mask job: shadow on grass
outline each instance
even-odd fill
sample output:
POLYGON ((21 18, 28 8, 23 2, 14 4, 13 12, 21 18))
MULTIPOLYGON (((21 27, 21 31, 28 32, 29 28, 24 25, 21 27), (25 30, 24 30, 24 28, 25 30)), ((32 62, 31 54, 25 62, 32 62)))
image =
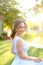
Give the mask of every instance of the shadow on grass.
POLYGON ((5 47, 1 47, 0 50, 6 49, 5 48, 5 47))
POLYGON ((6 43, 2 43, 4 42, 0 43, 0 45, 4 44, 8 44, 6 43))
POLYGON ((0 50, 4 50, 4 49, 9 47, 10 49, 10 45, 6 45, 2 47, 2 45, 0 49, 0 50))
POLYGON ((0 45, 5 44, 10 44, 11 42, 4 40, 6 41, 2 41, 1 40, 0 45))
POLYGON ((11 65, 13 61, 15 58, 16 57, 13 58, 6 63, 5 65, 11 65))
POLYGON ((3 50, 1 53, 0 51, 0 55, 1 55, 7 52, 9 49, 5 49, 7 50, 3 50))

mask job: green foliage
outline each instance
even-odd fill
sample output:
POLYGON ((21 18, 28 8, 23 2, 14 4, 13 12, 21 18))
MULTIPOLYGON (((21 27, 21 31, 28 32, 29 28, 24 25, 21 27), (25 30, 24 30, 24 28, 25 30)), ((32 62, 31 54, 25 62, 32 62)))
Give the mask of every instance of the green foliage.
POLYGON ((18 16, 18 15, 20 12, 18 8, 16 6, 20 5, 19 4, 16 0, 0 0, 0 14, 4 16, 4 27, 9 26, 7 27, 12 28, 12 23, 15 19, 20 18, 22 18, 22 16, 18 16))
POLYGON ((28 55, 31 56, 36 57, 43 58, 43 49, 39 48, 31 47, 28 49, 28 55))
POLYGON ((7 35, 7 32, 2 32, 2 35, 7 35))
MULTIPOLYGON (((43 12, 43 0, 41 0, 40 3, 39 5, 39 3, 34 6, 33 9, 35 13, 36 14, 41 12, 42 10, 43 12)), ((35 1, 38 2, 38 0, 35 1)))
POLYGON ((1 34, 0 39, 0 41, 4 40, 3 36, 1 34))
MULTIPOLYGON (((19 1, 13 0, 0 0, 0 14, 4 16, 4 27, 9 26, 7 27, 12 28, 12 23, 15 19, 19 18, 23 18, 22 15, 20 16, 17 15, 21 13, 19 9, 19 4, 21 4, 17 2, 19 1), (17 8, 17 6, 18 6, 18 7, 17 8)), ((39 10, 43 10, 43 0, 41 1, 41 5, 37 4, 31 9, 30 7, 29 11, 33 10, 35 13, 36 14, 40 12, 39 10)), ((25 14, 26 14, 24 11, 23 15, 25 18, 25 14)), ((39 0, 35 1, 37 2, 39 0)), ((37 27, 34 28, 37 29, 37 27)))
POLYGON ((19 4, 14 0, 0 0, 0 14, 7 14, 5 13, 9 12, 14 9, 13 6, 19 4))

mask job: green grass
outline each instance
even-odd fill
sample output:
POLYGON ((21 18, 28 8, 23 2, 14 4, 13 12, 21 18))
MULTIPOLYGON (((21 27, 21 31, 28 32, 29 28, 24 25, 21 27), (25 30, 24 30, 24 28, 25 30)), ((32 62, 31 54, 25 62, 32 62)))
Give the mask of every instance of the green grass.
MULTIPOLYGON (((0 65, 11 65, 11 64, 15 57, 15 55, 11 53, 11 49, 12 43, 9 41, 1 41, 0 44, 0 65)), ((28 54, 30 56, 34 56, 38 57, 43 58, 43 49, 38 48, 40 49, 31 47, 30 49, 29 47, 28 54)))
POLYGON ((15 56, 16 55, 11 54, 11 42, 6 41, 2 41, 1 43, 0 41, 0 65, 11 65, 12 62, 15 56))

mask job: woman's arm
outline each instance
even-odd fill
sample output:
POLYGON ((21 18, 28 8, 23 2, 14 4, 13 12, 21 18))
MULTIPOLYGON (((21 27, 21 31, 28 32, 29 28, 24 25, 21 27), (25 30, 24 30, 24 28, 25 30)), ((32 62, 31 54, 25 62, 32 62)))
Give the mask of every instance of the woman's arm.
POLYGON ((22 43, 22 41, 20 40, 17 41, 17 46, 18 54, 21 59, 30 60, 38 62, 40 62, 40 59, 30 57, 23 54, 22 43))

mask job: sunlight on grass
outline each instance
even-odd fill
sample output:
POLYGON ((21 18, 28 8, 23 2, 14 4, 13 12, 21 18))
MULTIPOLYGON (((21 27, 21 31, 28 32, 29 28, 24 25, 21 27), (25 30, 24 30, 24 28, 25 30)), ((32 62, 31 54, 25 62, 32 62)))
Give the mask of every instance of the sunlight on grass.
POLYGON ((0 65, 4 65, 10 61, 16 56, 12 54, 11 51, 11 42, 6 41, 2 41, 1 43, 0 41, 0 51, 1 49, 0 54, 0 65))
POLYGON ((2 43, 4 44, 0 45, 0 48, 5 48, 11 46, 10 42, 9 44, 5 42, 7 44, 2 43))
POLYGON ((12 59, 15 55, 11 54, 10 51, 6 51, 8 52, 3 53, 0 58, 1 58, 0 63, 1 61, 1 65, 5 65, 6 63, 7 62, 12 59), (4 62, 3 63, 3 61, 4 61, 4 62))

